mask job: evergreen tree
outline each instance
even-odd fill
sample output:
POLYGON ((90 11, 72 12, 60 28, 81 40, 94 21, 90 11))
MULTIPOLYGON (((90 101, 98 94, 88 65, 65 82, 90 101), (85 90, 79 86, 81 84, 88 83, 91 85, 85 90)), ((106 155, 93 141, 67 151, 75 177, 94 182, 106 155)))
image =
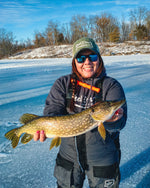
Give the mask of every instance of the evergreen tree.
POLYGON ((119 29, 117 26, 113 31, 109 33, 109 41, 112 42, 119 42, 120 38, 120 34, 119 29))

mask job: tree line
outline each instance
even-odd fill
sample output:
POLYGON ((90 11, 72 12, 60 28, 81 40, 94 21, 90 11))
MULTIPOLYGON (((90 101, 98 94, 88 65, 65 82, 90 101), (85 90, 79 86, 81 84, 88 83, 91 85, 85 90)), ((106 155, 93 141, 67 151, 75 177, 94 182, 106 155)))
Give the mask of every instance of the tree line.
POLYGON ((34 39, 32 41, 28 38, 25 42, 20 43, 17 41, 15 41, 15 38, 12 32, 9 32, 3 28, 0 28, 0 58, 6 57, 12 55, 12 54, 26 49, 31 49, 51 45, 71 44, 75 42, 79 38, 88 36, 94 38, 98 42, 122 42, 130 40, 139 40, 137 41, 146 40, 150 40, 150 11, 143 7, 139 7, 134 9, 129 12, 129 18, 127 22, 123 16, 122 17, 121 21, 117 21, 119 20, 111 14, 103 13, 99 16, 100 15, 91 16, 87 17, 83 15, 77 15, 72 17, 70 22, 65 24, 61 24, 52 20, 49 21, 47 26, 43 32, 36 31, 34 35, 34 39))

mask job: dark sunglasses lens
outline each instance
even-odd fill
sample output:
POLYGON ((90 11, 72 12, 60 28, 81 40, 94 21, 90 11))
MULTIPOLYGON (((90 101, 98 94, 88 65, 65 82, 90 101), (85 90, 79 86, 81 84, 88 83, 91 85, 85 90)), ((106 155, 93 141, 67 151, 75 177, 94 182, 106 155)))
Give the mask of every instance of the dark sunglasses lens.
POLYGON ((86 57, 87 56, 81 56, 76 58, 78 62, 79 63, 83 63, 85 61, 86 57))
POLYGON ((92 55, 89 55, 89 59, 93 62, 93 61, 97 61, 98 57, 98 55, 96 54, 92 55))

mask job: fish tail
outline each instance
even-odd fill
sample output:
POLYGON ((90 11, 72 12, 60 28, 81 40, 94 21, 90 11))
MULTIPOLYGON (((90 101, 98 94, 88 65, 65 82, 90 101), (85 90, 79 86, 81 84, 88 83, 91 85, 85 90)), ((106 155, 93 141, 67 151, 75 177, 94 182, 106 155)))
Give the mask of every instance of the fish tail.
POLYGON ((18 137, 18 130, 17 132, 18 128, 14 128, 16 129, 13 129, 6 133, 5 136, 7 139, 11 140, 12 147, 15 148, 18 144, 20 137, 19 135, 18 137))
POLYGON ((21 139, 21 143, 25 144, 31 141, 33 137, 33 135, 26 133, 25 133, 21 139))

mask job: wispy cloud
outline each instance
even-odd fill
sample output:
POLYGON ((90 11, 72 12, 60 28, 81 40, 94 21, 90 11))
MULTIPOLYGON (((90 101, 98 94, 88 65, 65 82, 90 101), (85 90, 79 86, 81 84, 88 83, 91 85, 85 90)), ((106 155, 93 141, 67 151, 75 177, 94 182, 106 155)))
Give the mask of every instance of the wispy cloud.
POLYGON ((86 2, 76 3, 68 2, 63 4, 62 7, 65 8, 69 8, 73 7, 71 8, 76 7, 84 7, 85 10, 85 7, 89 7, 100 6, 108 4, 112 4, 116 1, 105 1, 97 2, 91 1, 93 2, 86 2))
POLYGON ((6 8, 1 9, 0 11, 1 17, 0 15, 0 20, 1 24, 4 23, 8 23, 6 24, 17 23, 22 22, 22 18, 24 19, 28 17, 24 15, 27 15, 28 13, 28 11, 23 7, 25 6, 20 6, 12 4, 8 6, 7 5, 6 3, 4 6, 6 8))
POLYGON ((27 0, 25 4, 22 4, 21 1, 10 1, 0 2, 0 28, 2 24, 3 25, 8 24, 13 24, 13 23, 18 25, 22 27, 23 25, 32 23, 33 21, 37 21, 41 20, 41 17, 37 16, 40 11, 45 8, 47 9, 51 8, 44 5, 41 6, 39 3, 39 1, 32 0, 32 2, 28 0, 27 0))
POLYGON ((134 0, 136 1, 127 0, 125 1, 119 0, 117 0, 115 1, 116 5, 138 5, 139 3, 139 1, 134 0))

